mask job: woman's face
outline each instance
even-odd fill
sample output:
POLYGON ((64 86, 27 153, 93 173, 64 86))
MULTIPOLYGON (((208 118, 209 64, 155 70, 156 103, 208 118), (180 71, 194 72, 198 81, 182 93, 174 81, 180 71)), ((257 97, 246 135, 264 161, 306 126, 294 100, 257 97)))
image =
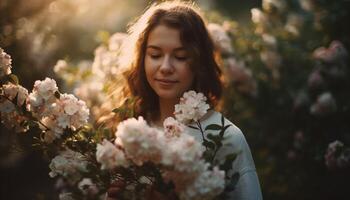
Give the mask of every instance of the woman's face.
POLYGON ((194 80, 194 74, 190 66, 191 59, 188 52, 181 43, 179 30, 162 25, 158 25, 150 32, 147 43, 145 58, 145 71, 148 82, 157 95, 161 98, 169 100, 172 100, 180 98, 184 92, 190 90, 194 80))

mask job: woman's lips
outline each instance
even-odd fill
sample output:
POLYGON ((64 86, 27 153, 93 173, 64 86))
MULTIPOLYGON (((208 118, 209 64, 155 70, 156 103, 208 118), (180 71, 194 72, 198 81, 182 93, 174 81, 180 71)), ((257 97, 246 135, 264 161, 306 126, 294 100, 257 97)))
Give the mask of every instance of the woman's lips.
POLYGON ((160 85, 165 86, 171 86, 176 83, 179 81, 177 81, 166 79, 155 79, 160 85))

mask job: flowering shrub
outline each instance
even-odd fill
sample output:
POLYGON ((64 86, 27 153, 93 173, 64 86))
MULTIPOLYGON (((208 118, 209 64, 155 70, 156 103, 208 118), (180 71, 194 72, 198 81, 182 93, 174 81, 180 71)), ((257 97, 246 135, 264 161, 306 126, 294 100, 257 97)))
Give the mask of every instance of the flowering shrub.
MULTIPOLYGON (((224 132, 229 126, 212 124, 204 128, 207 130, 221 130, 219 140, 212 137, 206 138, 199 120, 206 114, 209 107, 203 94, 192 91, 186 92, 179 103, 175 107, 175 118, 167 118, 164 122, 163 130, 149 126, 143 118, 130 118, 120 122, 113 137, 102 133, 88 124, 89 110, 84 101, 77 99, 73 94, 61 94, 54 79, 47 78, 42 81, 35 81, 33 89, 31 93, 17 83, 14 75, 4 74, 1 78, 2 82, 0 108, 3 123, 6 118, 8 123, 19 131, 25 132, 29 129, 35 129, 39 136, 36 145, 52 157, 49 167, 51 170, 50 177, 61 177, 65 184, 65 188, 59 196, 60 199, 88 199, 103 198, 104 194, 112 181, 121 180, 127 184, 126 190, 120 192, 123 197, 129 199, 135 199, 145 196, 148 190, 153 188, 162 193, 175 195, 180 199, 212 199, 222 194, 231 178, 225 175, 228 170, 232 168, 233 156, 225 161, 226 165, 220 165, 214 162, 215 153, 222 147, 217 144, 222 142, 224 132), (180 122, 188 124, 195 122, 199 127, 189 126, 200 131, 203 137, 203 145, 196 141, 194 137, 186 134, 186 125, 180 122), (16 120, 9 121, 12 117, 16 120)), ((65 70, 65 62, 61 61, 55 67, 56 71, 65 70)), ((8 54, 2 53, 3 57, 9 58, 8 54)), ((122 109, 114 109, 115 113, 122 109)))
POLYGON ((223 111, 228 117, 244 130, 252 150, 265 199, 347 199, 350 195, 345 186, 349 176, 349 156, 347 152, 349 145, 349 130, 348 122, 350 97, 348 90, 350 86, 349 77, 349 41, 347 37, 349 30, 341 29, 339 24, 346 24, 349 18, 349 5, 345 3, 325 1, 301 0, 263 0, 261 6, 251 9, 251 23, 240 23, 236 21, 213 17, 213 19, 229 37, 232 47, 232 53, 228 55, 220 49, 223 59, 223 68, 226 84, 223 111), (337 182, 337 187, 324 183, 337 182), (336 139, 341 143, 333 143, 336 139))

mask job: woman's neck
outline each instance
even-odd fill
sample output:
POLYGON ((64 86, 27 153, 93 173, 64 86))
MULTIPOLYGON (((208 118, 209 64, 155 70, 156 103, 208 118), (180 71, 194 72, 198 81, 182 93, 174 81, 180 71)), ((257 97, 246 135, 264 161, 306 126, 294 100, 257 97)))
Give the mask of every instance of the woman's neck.
POLYGON ((156 123, 156 125, 161 126, 163 125, 163 121, 168 117, 173 117, 174 115, 174 109, 176 104, 178 104, 179 100, 180 99, 161 99, 160 97, 159 102, 159 117, 156 123))

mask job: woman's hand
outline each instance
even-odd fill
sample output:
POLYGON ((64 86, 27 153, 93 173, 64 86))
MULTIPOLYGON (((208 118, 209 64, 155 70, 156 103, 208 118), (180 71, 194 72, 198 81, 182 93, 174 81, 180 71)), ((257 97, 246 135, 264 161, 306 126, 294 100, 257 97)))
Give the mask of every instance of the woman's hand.
POLYGON ((124 181, 120 180, 119 180, 112 182, 110 186, 107 191, 107 196, 106 200, 118 200, 122 199, 121 194, 121 192, 125 189, 126 185, 124 181))

